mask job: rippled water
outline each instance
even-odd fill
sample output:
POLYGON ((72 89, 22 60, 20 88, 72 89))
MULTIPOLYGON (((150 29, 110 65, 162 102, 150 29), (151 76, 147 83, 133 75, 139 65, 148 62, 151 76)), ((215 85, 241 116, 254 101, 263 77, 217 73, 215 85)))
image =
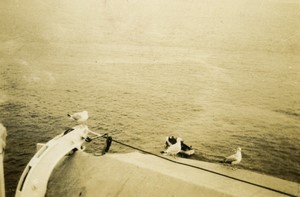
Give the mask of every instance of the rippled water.
MULTIPOLYGON (((179 136, 189 145, 195 147, 196 153, 191 159, 215 162, 232 153, 238 145, 243 148, 243 160, 237 167, 260 172, 300 183, 300 76, 299 35, 295 31, 299 25, 297 20, 299 7, 279 1, 264 1, 265 4, 254 1, 232 1, 228 4, 212 1, 202 1, 205 5, 174 1, 170 6, 162 5, 158 0, 145 3, 118 1, 110 4, 92 0, 88 2, 98 6, 77 7, 82 3, 76 1, 71 5, 62 1, 58 7, 52 3, 39 3, 35 2, 14 4, 1 2, 7 9, 2 12, 0 19, 2 26, 0 33, 0 122, 7 127, 8 133, 5 157, 5 168, 6 188, 8 196, 13 196, 19 178, 27 163, 35 152, 35 143, 45 142, 75 124, 68 119, 65 114, 85 110, 89 112, 90 118, 87 123, 90 129, 101 133, 117 131, 113 138, 154 153, 158 153, 163 149, 165 137, 170 135, 179 136), (165 14, 157 17, 155 10, 165 14), (181 9, 187 9, 187 12, 177 12, 181 9)), ((129 152, 129 149, 113 144, 110 152, 129 152)), ((86 148, 88 152, 97 151, 102 142, 91 144, 86 148)))
MULTIPOLYGON (((238 145, 243 148, 243 160, 239 167, 253 170, 299 182, 299 152, 300 148, 299 125, 299 86, 299 68, 294 66, 294 61, 298 59, 294 56, 275 59, 271 54, 263 55, 253 63, 251 58, 247 60, 246 56, 254 56, 246 53, 244 57, 239 54, 228 53, 223 56, 205 53, 202 63, 187 62, 167 64, 135 63, 100 63, 94 62, 65 64, 63 60, 54 64, 50 61, 45 61, 38 64, 21 61, 9 65, 5 63, 1 63, 1 121, 8 129, 8 145, 5 157, 5 172, 7 188, 14 190, 22 170, 35 152, 35 143, 44 142, 75 124, 67 119, 66 113, 88 110, 90 115, 88 122, 89 127, 95 131, 102 132, 123 131, 114 138, 151 152, 158 153, 163 148, 165 136, 173 135, 182 137, 186 143, 193 146, 196 150, 196 154, 192 159, 216 162, 233 151, 238 145)), ((116 152, 122 152, 131 151, 113 144, 111 151, 116 152)), ((87 148, 90 153, 98 149, 98 143, 87 148)))

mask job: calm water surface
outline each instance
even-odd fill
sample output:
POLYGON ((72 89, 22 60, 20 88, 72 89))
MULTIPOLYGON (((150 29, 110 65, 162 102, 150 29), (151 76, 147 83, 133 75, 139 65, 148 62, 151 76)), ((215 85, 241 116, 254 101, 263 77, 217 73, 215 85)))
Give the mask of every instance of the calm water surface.
MULTIPOLYGON (((196 154, 191 159, 213 162, 218 162, 225 156, 232 153, 238 145, 243 148, 243 161, 236 167, 260 172, 300 183, 300 77, 299 34, 295 33, 295 27, 299 27, 299 7, 279 1, 264 1, 266 5, 253 1, 241 1, 237 4, 215 4, 210 1, 201 1, 206 4, 194 6, 176 0, 172 6, 161 6, 159 1, 149 1, 146 6, 135 3, 118 2, 100 5, 99 1, 88 1, 95 4, 99 7, 87 5, 78 11, 78 7, 61 2, 59 6, 31 1, 31 4, 19 2, 18 7, 8 3, 1 3, 9 8, 1 13, 0 80, 0 122, 7 127, 8 133, 5 157, 5 168, 6 188, 8 196, 13 196, 19 178, 26 165, 35 152, 36 143, 45 142, 75 124, 67 119, 67 114, 84 110, 89 112, 90 117, 87 123, 90 129, 101 133, 119 131, 113 138, 154 153, 159 153, 163 149, 165 137, 170 135, 179 136, 188 144, 195 148, 196 154), (156 9, 165 14, 160 17, 153 17, 156 9), (181 8, 188 9, 188 12, 176 12, 181 8), (141 9, 151 5, 153 9, 141 9)), ((127 152, 132 150, 113 144, 110 152, 127 152)), ((88 144, 87 152, 97 151, 102 142, 98 144, 88 144)))
MULTIPOLYGON (((23 169, 35 152, 35 144, 39 142, 45 142, 61 132, 66 128, 76 124, 68 120, 66 114, 83 110, 89 110, 90 118, 87 123, 91 129, 101 133, 105 132, 122 131, 114 138, 140 148, 156 153, 163 149, 164 138, 169 135, 179 136, 196 149, 196 154, 193 159, 216 162, 232 152, 238 146, 243 148, 243 160, 238 167, 257 171, 293 181, 299 181, 299 152, 300 148, 299 125, 299 85, 299 69, 294 67, 294 61, 300 60, 293 56, 285 58, 274 59, 273 54, 256 55, 262 59, 252 62, 252 58, 244 59, 255 54, 247 54, 243 57, 239 54, 230 53, 222 56, 211 53, 203 58, 203 63, 187 62, 169 64, 133 63, 78 63, 67 65, 61 62, 51 65, 47 60, 36 65, 21 61, 9 65, 1 63, 1 121, 8 129, 8 145, 5 157, 5 172, 7 187, 13 191, 23 169)), ((111 151, 116 152, 123 152, 130 151, 113 144, 111 151)), ((95 144, 88 147, 89 152, 97 151, 99 144, 95 144)))

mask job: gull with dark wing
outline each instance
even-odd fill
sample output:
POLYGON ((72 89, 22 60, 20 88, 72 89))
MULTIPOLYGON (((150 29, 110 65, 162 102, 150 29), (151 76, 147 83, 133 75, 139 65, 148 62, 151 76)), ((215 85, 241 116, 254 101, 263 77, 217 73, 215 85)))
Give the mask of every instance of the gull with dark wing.
POLYGON ((175 144, 172 144, 164 151, 161 152, 164 153, 168 155, 173 155, 174 157, 175 159, 175 157, 181 150, 181 145, 182 139, 178 137, 176 140, 177 140, 175 144))

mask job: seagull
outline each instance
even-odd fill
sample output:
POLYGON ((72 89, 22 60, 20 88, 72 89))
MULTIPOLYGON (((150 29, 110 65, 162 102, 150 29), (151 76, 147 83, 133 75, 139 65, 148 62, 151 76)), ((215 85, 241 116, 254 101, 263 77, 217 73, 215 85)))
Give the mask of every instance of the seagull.
POLYGON ((177 141, 175 137, 173 136, 169 137, 166 137, 166 148, 167 148, 172 145, 176 143, 177 141))
POLYGON ((181 145, 182 139, 178 137, 177 140, 178 141, 174 144, 172 144, 164 151, 161 152, 164 153, 165 153, 169 155, 173 155, 174 157, 175 159, 175 157, 181 150, 181 145))
POLYGON ((88 113, 87 111, 83 111, 81 112, 75 113, 71 115, 69 114, 67 114, 70 119, 80 122, 83 122, 87 120, 89 116, 88 117, 88 113))
POLYGON ((242 155, 241 150, 243 150, 239 147, 238 146, 236 153, 232 155, 225 158, 224 161, 225 163, 236 164, 240 163, 242 159, 242 155))

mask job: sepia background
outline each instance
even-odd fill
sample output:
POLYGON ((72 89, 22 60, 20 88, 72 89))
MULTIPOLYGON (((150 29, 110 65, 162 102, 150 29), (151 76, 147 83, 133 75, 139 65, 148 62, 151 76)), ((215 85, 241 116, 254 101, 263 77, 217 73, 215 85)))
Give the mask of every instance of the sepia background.
MULTIPOLYGON (((31 0, 24 1, 12 0, 0 0, 0 121, 8 129, 7 146, 4 160, 7 196, 13 196, 20 176, 27 163, 35 152, 35 143, 46 142, 69 127, 77 125, 67 119, 67 114, 84 110, 89 112, 90 117, 87 123, 90 129, 101 133, 119 131, 113 138, 157 154, 164 148, 165 137, 170 135, 179 136, 196 150, 196 154, 191 158, 211 162, 219 162, 223 157, 233 153, 237 145, 243 148, 243 160, 236 168, 248 169, 300 183, 300 9, 300 2, 296 0, 174 0, 99 0, 45 1, 31 0)), ((92 153, 98 150, 101 142, 87 146, 87 151, 92 153)), ((114 144, 110 147, 112 152, 131 152, 114 144)))

